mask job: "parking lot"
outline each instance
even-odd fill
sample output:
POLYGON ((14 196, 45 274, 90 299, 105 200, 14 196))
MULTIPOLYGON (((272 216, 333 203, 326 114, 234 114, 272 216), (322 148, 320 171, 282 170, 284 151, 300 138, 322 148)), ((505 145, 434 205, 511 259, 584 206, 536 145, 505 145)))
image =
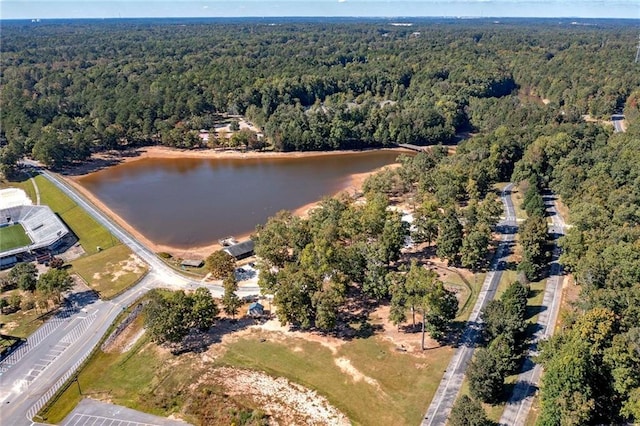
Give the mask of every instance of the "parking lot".
POLYGON ((62 426, 184 426, 188 423, 152 415, 124 407, 85 398, 76 407, 61 423, 62 426))

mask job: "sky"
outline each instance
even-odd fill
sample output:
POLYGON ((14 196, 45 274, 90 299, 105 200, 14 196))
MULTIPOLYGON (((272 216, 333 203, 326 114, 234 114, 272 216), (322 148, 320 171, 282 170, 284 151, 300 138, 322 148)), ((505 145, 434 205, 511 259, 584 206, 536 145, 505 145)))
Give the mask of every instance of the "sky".
POLYGON ((68 0, 0 0, 0 19, 88 18, 186 17, 260 17, 309 16, 398 17, 561 17, 584 18, 625 18, 640 19, 640 0, 275 0, 68 0))

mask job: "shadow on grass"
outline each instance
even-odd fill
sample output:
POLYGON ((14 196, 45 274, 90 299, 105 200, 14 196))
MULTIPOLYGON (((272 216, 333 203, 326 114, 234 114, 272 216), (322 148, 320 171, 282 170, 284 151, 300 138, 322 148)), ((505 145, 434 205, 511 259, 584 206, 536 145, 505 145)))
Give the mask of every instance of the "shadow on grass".
POLYGON ((525 313, 524 320, 528 320, 532 318, 542 312, 548 309, 546 306, 540 305, 527 305, 525 313))
POLYGON ((206 352, 210 346, 217 343, 221 343, 223 337, 227 334, 233 333, 247 328, 258 323, 259 320, 249 317, 245 317, 237 319, 232 319, 224 318, 217 321, 214 324, 208 331, 204 332, 194 330, 190 334, 186 336, 180 344, 170 345, 171 354, 178 355, 189 352, 199 353, 206 352))

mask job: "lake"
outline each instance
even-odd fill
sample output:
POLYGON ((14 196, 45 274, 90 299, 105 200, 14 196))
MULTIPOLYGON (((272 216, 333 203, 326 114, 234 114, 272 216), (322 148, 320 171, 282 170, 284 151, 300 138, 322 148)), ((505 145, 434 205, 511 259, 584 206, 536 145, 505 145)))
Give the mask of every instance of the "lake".
POLYGON ((346 188, 351 184, 351 175, 368 172, 395 162, 399 152, 379 150, 364 152, 289 158, 264 157, 260 158, 229 158, 225 159, 185 158, 178 159, 158 158, 146 158, 113 166, 80 178, 78 182, 123 219, 154 243, 182 249, 213 244, 220 238, 227 236, 240 236, 254 231, 256 225, 265 223, 268 218, 280 210, 294 210, 346 188))

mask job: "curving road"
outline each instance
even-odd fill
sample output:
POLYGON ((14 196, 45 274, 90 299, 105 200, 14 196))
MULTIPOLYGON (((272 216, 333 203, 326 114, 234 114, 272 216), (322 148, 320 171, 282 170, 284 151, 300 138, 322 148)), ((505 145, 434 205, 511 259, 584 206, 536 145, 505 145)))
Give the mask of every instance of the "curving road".
POLYGON ((421 424, 425 426, 436 425, 445 425, 453 405, 460 390, 465 375, 466 369, 472 357, 476 342, 480 335, 482 321, 479 315, 488 302, 493 299, 505 265, 510 254, 510 248, 513 243, 517 227, 516 216, 511 197, 512 182, 503 189, 501 196, 505 211, 505 219, 497 226, 501 233, 501 240, 491 263, 475 305, 467 323, 464 333, 439 385, 421 424))
MULTIPOLYGON (((32 419, 46 402, 90 354, 120 312, 152 288, 194 289, 205 285, 215 296, 223 295, 223 287, 215 284, 207 284, 184 277, 165 264, 152 252, 80 195, 59 177, 45 170, 40 170, 41 174, 47 178, 117 237, 150 266, 150 271, 139 283, 111 301, 103 301, 96 298, 93 292, 75 293, 69 296, 66 307, 32 334, 22 346, 0 364, 0 424, 16 426, 33 424, 32 419)), ((240 286, 237 294, 241 297, 259 294, 259 287, 255 285, 240 286)), ((37 163, 25 161, 30 166, 39 168, 37 163)))
POLYGON ((549 276, 546 283, 542 304, 542 309, 538 316, 537 329, 528 350, 527 357, 524 362, 514 388, 499 422, 502 425, 524 425, 533 402, 542 371, 541 365, 533 363, 532 357, 536 357, 538 342, 551 336, 554 332, 555 326, 561 303, 563 280, 563 269, 559 262, 560 250, 557 244, 558 238, 564 235, 565 222, 556 209, 555 196, 545 197, 545 204, 552 223, 549 227, 550 234, 554 236, 554 246, 549 276))

